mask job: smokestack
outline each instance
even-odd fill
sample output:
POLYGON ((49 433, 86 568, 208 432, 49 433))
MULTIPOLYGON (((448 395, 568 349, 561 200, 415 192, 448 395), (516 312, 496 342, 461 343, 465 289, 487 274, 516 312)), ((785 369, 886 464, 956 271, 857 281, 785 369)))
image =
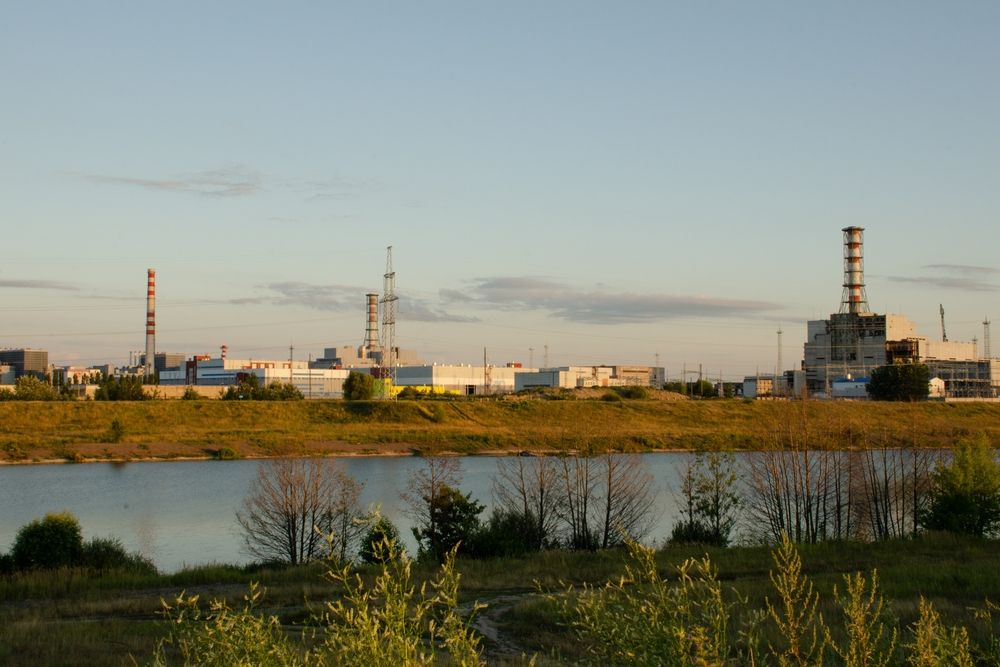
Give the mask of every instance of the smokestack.
POLYGON ((155 269, 148 269, 147 286, 147 308, 146 331, 145 364, 145 374, 152 375, 155 369, 155 269))
POLYGON ((840 312, 853 314, 869 312, 869 308, 864 281, 863 246, 863 228, 854 226, 842 229, 844 241, 844 274, 842 302, 840 312))
POLYGON ((227 358, 228 350, 228 346, 224 344, 220 346, 220 348, 221 360, 225 361, 227 358))
POLYGON ((378 349, 378 293, 366 293, 367 305, 367 325, 364 346, 366 353, 366 357, 370 357, 372 352, 378 349))

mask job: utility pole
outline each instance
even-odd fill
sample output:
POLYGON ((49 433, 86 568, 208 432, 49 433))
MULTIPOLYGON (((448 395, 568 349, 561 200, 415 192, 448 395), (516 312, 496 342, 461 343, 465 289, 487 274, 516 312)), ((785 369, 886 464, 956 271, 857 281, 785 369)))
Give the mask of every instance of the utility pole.
POLYGON ((308 364, 309 368, 308 377, 308 398, 312 399, 312 377, 311 370, 312 356, 311 351, 308 356, 308 364))
POLYGON ((533 347, 529 347, 529 362, 528 367, 532 369, 534 368, 534 363, 533 359, 534 349, 533 347))
POLYGON ((984 329, 983 344, 983 357, 988 360, 992 358, 991 355, 990 326, 990 321, 987 316, 983 322, 984 329))
POLYGON ((294 349, 293 345, 289 345, 289 384, 293 384, 293 353, 294 349))

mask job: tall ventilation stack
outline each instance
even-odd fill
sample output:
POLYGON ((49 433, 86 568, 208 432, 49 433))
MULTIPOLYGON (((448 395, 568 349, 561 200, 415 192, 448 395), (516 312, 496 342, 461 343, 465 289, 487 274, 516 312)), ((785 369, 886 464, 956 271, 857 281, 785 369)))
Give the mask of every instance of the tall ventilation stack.
POLYGON ((378 299, 379 295, 376 293, 366 293, 367 307, 367 325, 363 349, 364 358, 371 359, 379 347, 378 340, 378 299))
POLYGON ((147 272, 147 307, 146 330, 145 359, 145 374, 150 376, 154 374, 155 368, 155 270, 151 268, 147 272))
POLYGON ((844 247, 844 269, 843 292, 840 312, 855 314, 870 312, 864 281, 863 244, 863 228, 851 226, 843 229, 844 247))

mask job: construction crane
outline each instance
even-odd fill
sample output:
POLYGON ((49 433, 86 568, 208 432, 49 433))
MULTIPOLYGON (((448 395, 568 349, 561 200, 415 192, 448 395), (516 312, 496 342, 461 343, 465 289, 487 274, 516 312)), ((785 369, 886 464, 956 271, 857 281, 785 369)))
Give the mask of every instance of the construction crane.
POLYGON ((948 341, 946 333, 945 324, 945 311, 943 307, 943 304, 939 304, 940 316, 941 321, 942 341, 947 342, 948 341))

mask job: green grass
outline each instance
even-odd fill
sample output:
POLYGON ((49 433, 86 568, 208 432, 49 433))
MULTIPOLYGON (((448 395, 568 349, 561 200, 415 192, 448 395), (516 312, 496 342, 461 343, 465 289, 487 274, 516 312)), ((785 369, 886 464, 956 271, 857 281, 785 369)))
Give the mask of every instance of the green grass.
MULTIPOLYGON (((160 576, 111 573, 100 577, 77 569, 0 578, 0 663, 49 665, 80 664, 110 665, 128 664, 129 654, 144 664, 164 630, 157 616, 161 598, 171 599, 182 591, 208 598, 225 597, 238 607, 250 581, 259 581, 266 589, 263 612, 278 615, 289 628, 299 627, 340 591, 323 578, 323 564, 294 567, 241 567, 213 564, 160 576)), ((915 620, 918 596, 929 597, 948 624, 970 625, 974 638, 982 638, 984 629, 973 622, 970 608, 982 605, 986 598, 1000 601, 1000 543, 930 534, 918 540, 874 544, 830 543, 800 547, 806 571, 822 597, 820 610, 828 620, 838 617, 831 593, 849 571, 878 569, 880 582, 901 628, 915 620)), ((540 656, 539 664, 564 664, 582 658, 587 645, 564 627, 553 603, 540 593, 559 593, 567 587, 616 580, 625 569, 624 550, 590 553, 554 551, 516 559, 459 562, 462 601, 490 601, 513 597, 514 602, 496 619, 503 635, 540 656)), ((668 578, 685 558, 708 554, 717 566, 724 589, 746 597, 750 602, 737 611, 762 607, 766 596, 774 597, 768 575, 773 566, 769 549, 762 547, 710 549, 672 547, 657 553, 658 570, 668 578)), ((418 563, 413 570, 418 584, 435 576, 437 567, 418 563)), ((514 656, 508 656, 499 664, 523 664, 514 656)), ((372 577, 372 571, 362 568, 362 575, 372 577)))
POLYGON ((869 444, 948 448, 959 439, 984 433, 994 445, 1000 444, 1000 404, 978 404, 841 402, 695 401, 626 400, 614 403, 597 400, 505 400, 501 401, 413 401, 351 403, 340 401, 254 402, 193 401, 0 403, 0 456, 7 460, 206 457, 226 446, 244 456, 362 452, 448 451, 469 454, 500 450, 578 450, 590 447, 642 451, 654 449, 751 449, 793 443, 820 448, 863 447, 869 444), (121 427, 122 442, 106 443, 106 434, 116 420, 121 427))

